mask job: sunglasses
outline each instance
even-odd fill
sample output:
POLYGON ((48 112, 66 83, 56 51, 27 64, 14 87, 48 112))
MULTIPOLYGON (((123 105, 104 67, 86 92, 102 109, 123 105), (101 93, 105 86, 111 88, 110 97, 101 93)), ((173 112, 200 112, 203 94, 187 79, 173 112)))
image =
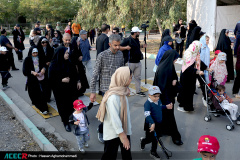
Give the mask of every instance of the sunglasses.
POLYGON ((43 41, 45 42, 40 42, 43 44, 48 42, 43 41))
POLYGON ((53 33, 56 34, 58 33, 53 33))

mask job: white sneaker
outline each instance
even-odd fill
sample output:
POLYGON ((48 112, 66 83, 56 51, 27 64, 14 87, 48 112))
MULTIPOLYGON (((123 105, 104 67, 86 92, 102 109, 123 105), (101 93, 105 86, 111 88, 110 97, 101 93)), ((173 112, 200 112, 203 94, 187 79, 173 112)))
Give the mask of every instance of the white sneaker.
POLYGON ((41 112, 40 110, 40 113, 44 114, 42 115, 47 115, 48 113, 48 111, 41 112))
POLYGON ((238 94, 233 94, 235 98, 240 98, 240 95, 238 94))
POLYGON ((177 110, 183 112, 187 112, 189 111, 185 111, 183 107, 180 107, 178 106, 177 110))
POLYGON ((9 88, 11 88, 7 85, 3 85, 3 86, 2 90, 4 91, 9 88))
POLYGON ((86 142, 85 141, 84 147, 87 148, 89 147, 88 143, 86 142))
POLYGON ((79 150, 81 153, 85 153, 85 150, 83 148, 79 148, 79 150))
POLYGON ((207 104, 206 99, 205 101, 203 96, 202 98, 203 104, 206 108, 207 106, 207 104))

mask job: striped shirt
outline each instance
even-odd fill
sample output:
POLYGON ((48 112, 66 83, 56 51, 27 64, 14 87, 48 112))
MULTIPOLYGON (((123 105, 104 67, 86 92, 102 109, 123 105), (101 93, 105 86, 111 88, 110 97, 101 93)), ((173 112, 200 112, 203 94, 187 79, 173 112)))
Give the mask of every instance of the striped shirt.
POLYGON ((97 58, 95 67, 94 68, 93 72, 93 76, 90 82, 90 85, 91 93, 96 93, 96 84, 98 76, 99 76, 100 82, 100 89, 102 92, 106 92, 109 88, 110 83, 111 81, 111 77, 118 68, 124 65, 123 53, 121 51, 117 51, 117 53, 113 54, 109 47, 109 49, 106 50, 100 53, 97 58))

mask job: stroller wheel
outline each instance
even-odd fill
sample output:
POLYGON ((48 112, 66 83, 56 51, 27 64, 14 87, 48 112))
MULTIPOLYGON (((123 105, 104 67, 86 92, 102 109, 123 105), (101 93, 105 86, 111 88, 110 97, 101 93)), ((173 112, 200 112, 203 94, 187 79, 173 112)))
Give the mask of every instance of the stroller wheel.
POLYGON ((240 121, 237 120, 236 123, 238 125, 240 125, 240 121))
POLYGON ((233 130, 234 129, 234 125, 226 125, 226 129, 229 131, 233 130))
POLYGON ((204 117, 204 120, 207 122, 211 120, 211 117, 208 115, 204 117))
POLYGON ((213 114, 215 118, 216 117, 220 117, 221 116, 217 114, 213 114))

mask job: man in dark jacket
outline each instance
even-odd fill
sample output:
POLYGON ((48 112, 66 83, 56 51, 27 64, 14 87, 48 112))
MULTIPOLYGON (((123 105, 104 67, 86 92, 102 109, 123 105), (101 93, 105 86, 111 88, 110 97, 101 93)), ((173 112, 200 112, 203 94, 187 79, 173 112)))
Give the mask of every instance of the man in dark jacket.
POLYGON ((96 41, 96 45, 97 55, 97 57, 99 53, 103 52, 103 51, 108 49, 109 47, 109 39, 107 35, 110 29, 110 26, 106 24, 103 24, 101 27, 102 34, 99 36, 98 37, 96 41))
POLYGON ((18 49, 14 47, 13 47, 11 43, 7 37, 6 38, 7 33, 5 29, 3 29, 2 31, 1 29, 0 44, 1 46, 5 46, 6 47, 8 51, 7 53, 8 57, 8 62, 9 60, 10 65, 12 68, 12 70, 20 70, 15 67, 14 58, 12 50, 13 48, 17 53, 18 49))
POLYGON ((23 54, 24 53, 22 53, 25 48, 24 45, 23 41, 25 40, 25 35, 23 31, 22 30, 22 29, 19 24, 16 24, 12 33, 13 35, 13 40, 15 48, 19 49, 17 50, 19 51, 16 51, 17 56, 18 54, 18 59, 21 63, 22 62, 23 54))
POLYGON ((136 93, 137 95, 145 97, 146 95, 142 92, 141 91, 141 72, 142 66, 140 60, 144 59, 143 58, 142 56, 143 56, 141 51, 140 48, 146 48, 147 46, 147 44, 140 45, 139 36, 142 31, 137 27, 133 27, 131 31, 131 35, 127 38, 125 38, 121 44, 120 50, 123 51, 125 62, 126 64, 133 72, 134 77, 135 81, 136 93))
POLYGON ((8 82, 8 80, 11 76, 10 72, 9 74, 10 67, 8 59, 7 52, 8 51, 6 47, 0 47, 0 73, 2 77, 2 82, 3 90, 7 90, 5 89, 9 88, 7 84, 8 82))

